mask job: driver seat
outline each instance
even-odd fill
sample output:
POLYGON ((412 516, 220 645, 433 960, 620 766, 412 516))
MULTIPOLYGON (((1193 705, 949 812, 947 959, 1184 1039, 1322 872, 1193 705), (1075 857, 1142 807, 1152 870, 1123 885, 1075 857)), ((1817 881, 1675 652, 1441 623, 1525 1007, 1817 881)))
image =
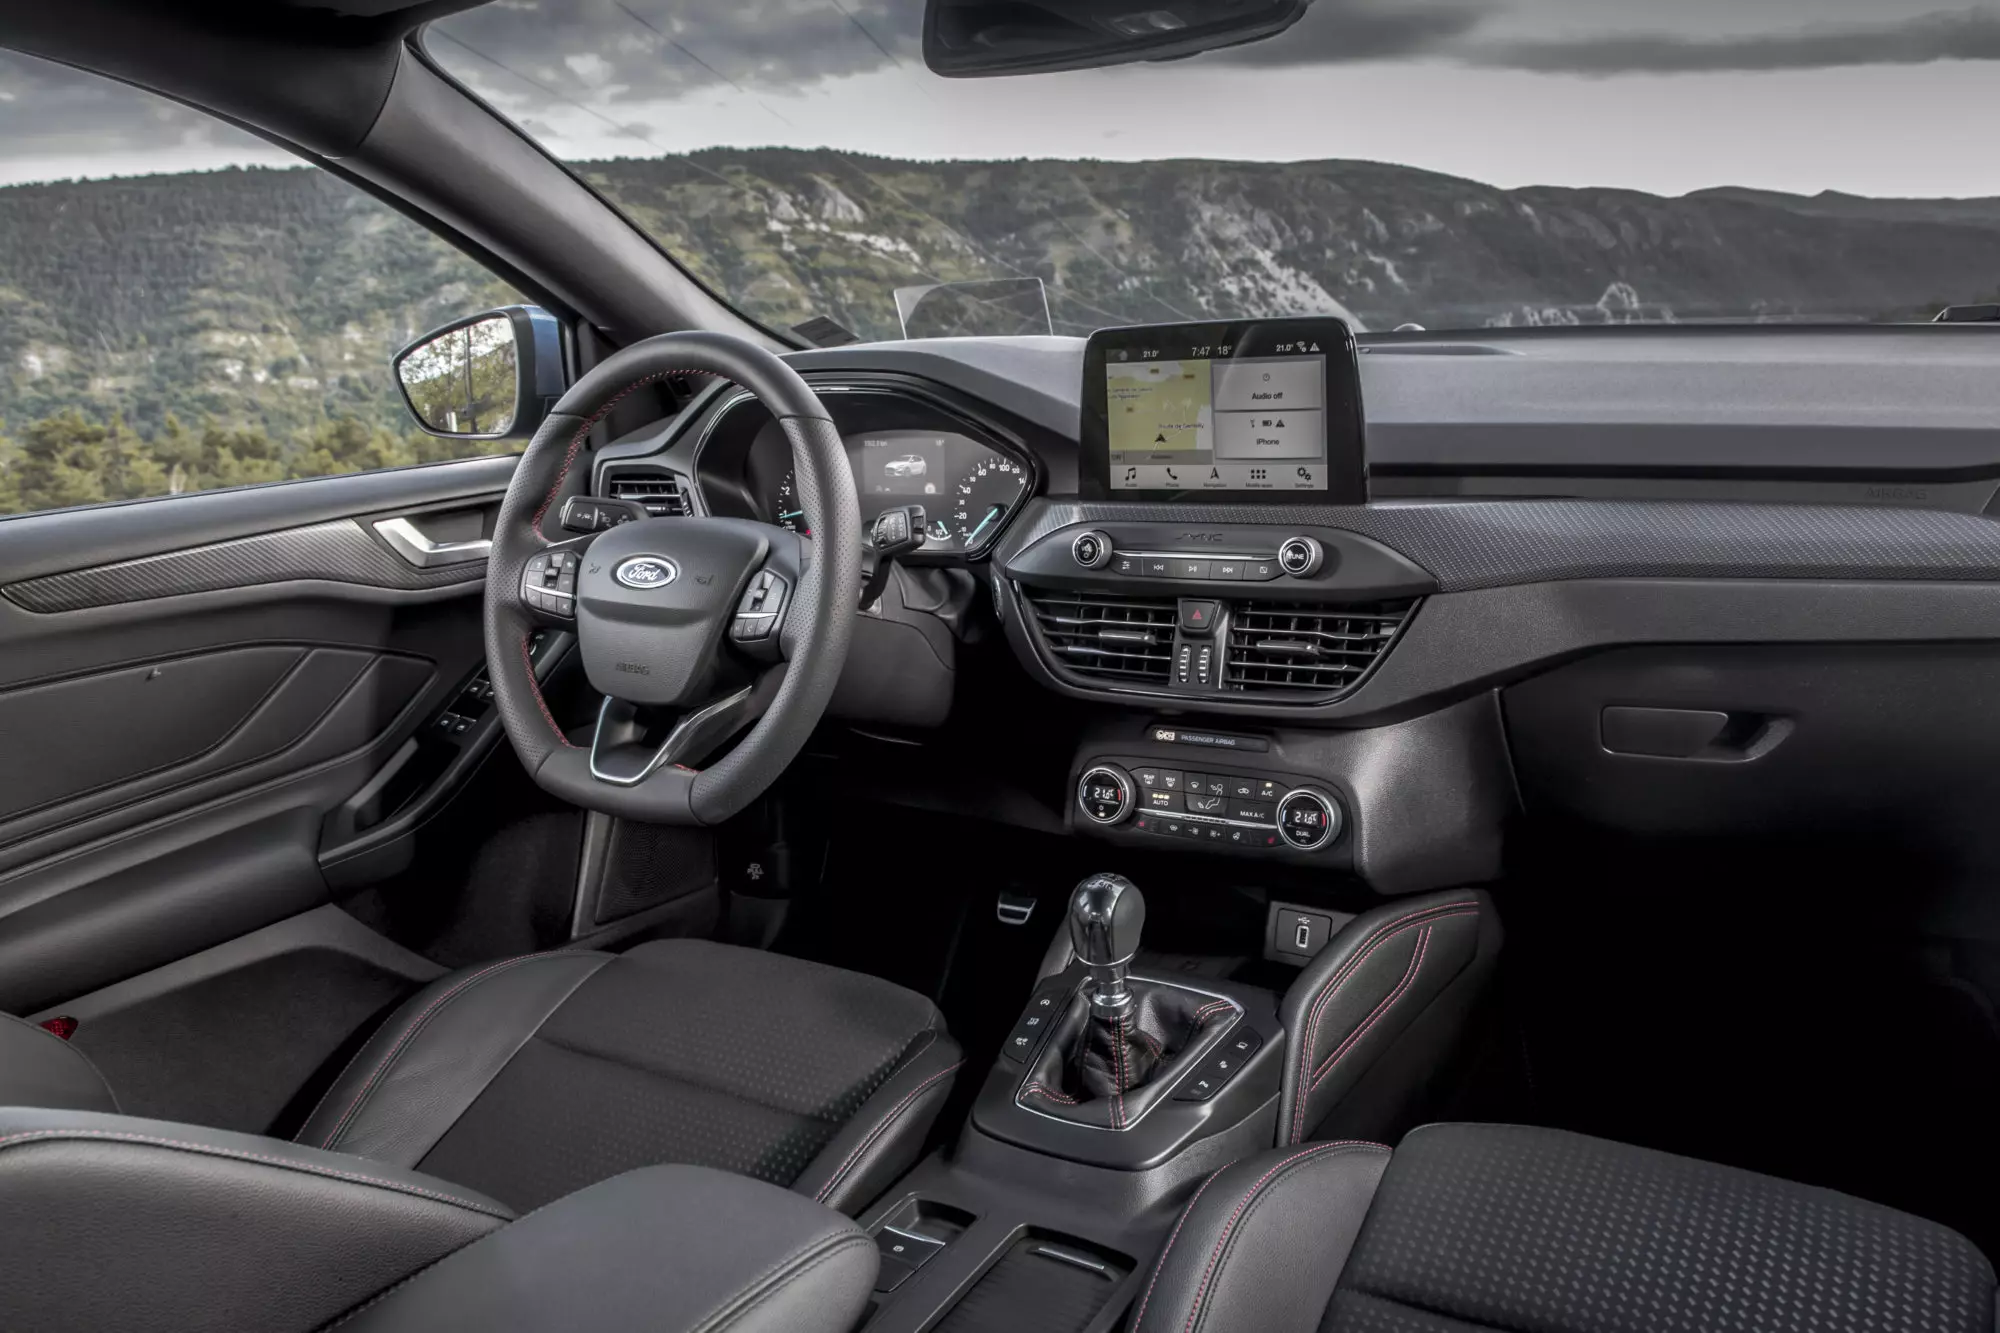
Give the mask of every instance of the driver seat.
MULTIPOLYGON (((670 1163, 715 1168, 781 1185, 851 1215, 915 1162, 962 1059, 930 1000, 878 978, 766 952, 686 938, 645 943, 619 954, 569 949, 518 957, 446 975, 410 998, 358 1051, 310 1114, 295 1142, 450 1181, 522 1213, 634 1168, 670 1163)), ((117 1112, 115 1095, 76 1048, 20 1022, 0 1021, 0 1105, 117 1112)), ((0 1137, 0 1176, 6 1172, 9 1141, 0 1137)))

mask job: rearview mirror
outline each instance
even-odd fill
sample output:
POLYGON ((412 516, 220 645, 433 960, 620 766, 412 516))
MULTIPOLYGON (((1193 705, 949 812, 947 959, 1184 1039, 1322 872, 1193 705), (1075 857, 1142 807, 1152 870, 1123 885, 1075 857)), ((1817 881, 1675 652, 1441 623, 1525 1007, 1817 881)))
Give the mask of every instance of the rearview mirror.
POLYGON ((428 333, 397 353, 392 363, 407 404, 421 428, 432 435, 468 439, 529 439, 565 388, 559 322, 538 307, 512 306, 470 317, 428 333))
POLYGON ((1205 51, 1266 39, 1292 27, 1304 14, 1313 0, 926 0, 923 45, 925 63, 935 73, 949 77, 983 77, 1093 68, 1137 61, 1178 59, 1205 51))

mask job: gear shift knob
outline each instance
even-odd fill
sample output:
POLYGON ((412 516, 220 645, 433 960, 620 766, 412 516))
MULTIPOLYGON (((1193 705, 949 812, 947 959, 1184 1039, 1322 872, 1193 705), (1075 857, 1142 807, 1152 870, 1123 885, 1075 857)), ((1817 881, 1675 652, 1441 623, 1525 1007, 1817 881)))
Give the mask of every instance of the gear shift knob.
POLYGON ((1069 935, 1075 954, 1089 969, 1092 1013, 1116 1022, 1130 1013, 1134 1000, 1125 982, 1131 959, 1139 947, 1145 919, 1145 904, 1142 894, 1130 880, 1114 874, 1097 874, 1083 880, 1074 891, 1070 903, 1069 935))

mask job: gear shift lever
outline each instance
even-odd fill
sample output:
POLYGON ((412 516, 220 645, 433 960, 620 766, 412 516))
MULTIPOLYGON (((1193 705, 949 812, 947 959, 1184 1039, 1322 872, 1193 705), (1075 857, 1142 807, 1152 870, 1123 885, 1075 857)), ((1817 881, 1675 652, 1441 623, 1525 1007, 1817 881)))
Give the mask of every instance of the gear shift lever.
POLYGON ((1115 874, 1097 874, 1083 880, 1075 889, 1070 904, 1069 932, 1075 955, 1088 966, 1090 1006, 1093 1017, 1115 1023, 1131 1015, 1135 1000, 1126 982, 1130 963, 1139 946, 1145 919, 1145 904, 1142 894, 1131 881, 1115 874))

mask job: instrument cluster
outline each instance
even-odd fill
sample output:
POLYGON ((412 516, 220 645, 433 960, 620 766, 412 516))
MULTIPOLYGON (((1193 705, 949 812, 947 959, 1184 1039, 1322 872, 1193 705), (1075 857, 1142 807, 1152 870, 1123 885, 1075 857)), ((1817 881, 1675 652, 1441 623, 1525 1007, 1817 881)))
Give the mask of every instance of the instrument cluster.
MULTIPOLYGON (((1031 455, 981 431, 980 424, 913 396, 885 391, 827 393, 825 399, 842 432, 865 525, 888 509, 915 505, 923 510, 924 545, 916 555, 963 558, 984 554, 1036 489, 1037 471, 1031 455)), ((766 417, 744 451, 742 491, 758 518, 810 536, 816 519, 800 492, 788 442, 778 424, 766 417)), ((717 460, 704 454, 704 469, 717 460)))

